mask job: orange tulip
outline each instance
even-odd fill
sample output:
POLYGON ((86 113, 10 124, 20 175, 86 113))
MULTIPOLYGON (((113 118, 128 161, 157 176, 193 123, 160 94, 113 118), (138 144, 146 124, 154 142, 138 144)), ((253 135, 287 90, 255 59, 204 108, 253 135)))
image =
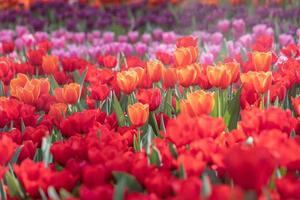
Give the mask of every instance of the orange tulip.
POLYGON ((152 61, 148 61, 147 64, 147 72, 152 82, 156 82, 160 81, 163 72, 164 66, 162 62, 158 60, 154 60, 152 61))
POLYGON ((58 57, 56 56, 45 55, 44 57, 43 55, 42 64, 42 68, 44 72, 44 73, 48 74, 52 74, 56 72, 57 70, 58 72, 58 57))
POLYGON ((164 68, 163 73, 163 78, 162 76, 164 85, 166 88, 174 87, 177 81, 177 79, 176 68, 164 68))
POLYGON ((10 85, 10 92, 11 96, 13 96, 17 98, 25 103, 30 104, 35 104, 41 94, 45 94, 49 92, 50 88, 50 84, 48 80, 49 79, 33 79, 29 80, 29 78, 24 74, 18 74, 16 78, 11 80, 10 85))
POLYGON ((252 85, 256 92, 262 94, 266 92, 266 91, 270 89, 272 82, 272 74, 269 70, 269 72, 254 72, 250 71, 250 72, 243 74, 240 77, 242 83, 248 85, 248 84, 252 85))
POLYGON ((176 48, 174 55, 176 66, 184 66, 189 65, 193 63, 197 60, 199 52, 197 47, 183 47, 179 48, 176 48))
POLYGON ((134 91, 139 83, 139 76, 138 72, 132 69, 130 70, 119 72, 117 74, 117 84, 121 91, 127 94, 129 94, 134 91))
POLYGON ((214 95, 214 93, 206 92, 202 90, 199 90, 188 94, 186 100, 181 100, 180 105, 180 107, 181 113, 185 113, 191 116, 198 116, 204 114, 208 114, 213 110, 215 102, 214 95))
POLYGON ((128 113, 130 120, 132 124, 132 125, 137 126, 141 126, 145 124, 148 118, 149 114, 149 106, 148 104, 136 103, 132 105, 128 105, 128 113))
POLYGON ((207 77, 210 84, 215 87, 219 87, 223 89, 227 88, 229 85, 237 80, 239 73, 239 64, 234 62, 229 63, 221 64, 214 66, 208 66, 207 69, 207 77))
POLYGON ((67 105, 64 103, 57 103, 50 105, 50 109, 48 115, 51 116, 58 122, 64 117, 67 111, 67 105))
POLYGON ((189 66, 178 68, 177 69, 177 78, 181 86, 187 87, 195 83, 197 76, 197 68, 193 65, 187 65, 189 66))
POLYGON ((256 52, 252 52, 252 61, 254 65, 255 69, 255 71, 269 71, 270 67, 272 63, 272 53, 270 52, 262 52, 254 51, 256 52))
POLYGON ((80 96, 80 85, 76 83, 69 83, 71 84, 67 84, 62 88, 56 88, 54 92, 55 92, 55 96, 58 101, 62 103, 73 104, 75 104, 78 100, 80 96))

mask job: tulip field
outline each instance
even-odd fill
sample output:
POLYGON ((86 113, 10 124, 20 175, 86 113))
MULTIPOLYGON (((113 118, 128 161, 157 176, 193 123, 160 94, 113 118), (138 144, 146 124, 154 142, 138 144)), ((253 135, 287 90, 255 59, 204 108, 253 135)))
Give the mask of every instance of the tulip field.
POLYGON ((300 0, 0 0, 0 200, 253 200, 300 200, 300 0))

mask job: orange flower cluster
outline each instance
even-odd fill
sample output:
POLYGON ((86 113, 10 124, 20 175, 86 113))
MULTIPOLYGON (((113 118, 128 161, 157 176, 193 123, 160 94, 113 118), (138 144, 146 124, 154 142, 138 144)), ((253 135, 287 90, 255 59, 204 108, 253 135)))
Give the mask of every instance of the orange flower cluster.
POLYGON ((43 94, 47 94, 49 92, 50 88, 50 84, 48 80, 49 79, 31 79, 31 80, 24 74, 18 74, 16 78, 11 80, 10 85, 10 92, 11 96, 15 97, 27 104, 34 104, 38 101, 39 97, 43 94))

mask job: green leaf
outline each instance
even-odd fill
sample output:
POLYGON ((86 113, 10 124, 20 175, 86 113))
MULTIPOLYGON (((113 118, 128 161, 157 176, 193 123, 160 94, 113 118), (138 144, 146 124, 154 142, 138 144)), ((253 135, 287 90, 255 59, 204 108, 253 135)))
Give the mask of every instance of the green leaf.
POLYGON ((169 105, 172 105, 172 90, 170 89, 168 89, 166 95, 164 105, 164 110, 163 112, 170 117, 172 116, 172 106, 169 105))
POLYGON ((63 188, 61 188, 59 192, 60 195, 62 199, 66 199, 71 198, 74 196, 72 194, 63 188))
POLYGON ((154 112, 150 112, 149 119, 149 123, 152 127, 154 131, 157 136, 160 136, 160 132, 156 119, 155 114, 154 112))
POLYGON ((5 200, 7 199, 6 192, 5 192, 3 180, 0 180, 0 199, 5 200))
POLYGON ((119 102, 114 92, 113 97, 113 104, 112 102, 113 109, 116 114, 119 125, 120 127, 121 125, 121 127, 126 125, 126 119, 124 115, 123 111, 119 102))
POLYGON ((219 109, 218 111, 219 107, 218 105, 219 99, 219 95, 217 94, 214 95, 215 99, 215 104, 213 109, 211 113, 211 116, 216 117, 218 117, 219 109))
POLYGON ((124 198, 124 196, 126 184, 124 179, 122 179, 118 181, 115 187, 115 189, 113 199, 116 200, 123 200, 124 198))
POLYGON ((56 200, 60 200, 60 198, 55 189, 53 186, 49 186, 51 187, 48 187, 48 195, 51 199, 56 200))
POLYGON ((0 96, 5 96, 5 91, 4 90, 3 83, 4 82, 0 81, 0 96))
POLYGON ((140 134, 138 131, 137 137, 135 134, 133 137, 133 145, 135 152, 140 152, 141 150, 141 141, 140 134))
POLYGON ((150 156, 149 155, 150 164, 156 165, 157 167, 161 166, 161 156, 159 150, 154 146, 152 146, 152 150, 150 156))
POLYGON ((238 90, 234 95, 232 99, 228 102, 227 108, 224 115, 224 119, 226 126, 227 124, 228 130, 232 130, 232 129, 236 128, 238 120, 239 120, 240 114, 240 90, 238 90))
POLYGON ((202 189, 201 193, 202 197, 206 198, 210 196, 212 191, 212 190, 210 182, 209 176, 205 174, 203 174, 202 179, 202 189))
POLYGON ((135 177, 127 173, 115 171, 112 173, 114 178, 115 179, 117 184, 116 185, 114 195, 114 200, 123 200, 124 198, 125 187, 130 192, 143 192, 143 189, 139 182, 137 181, 135 177))
POLYGON ((20 146, 16 149, 12 158, 9 162, 11 164, 17 163, 19 156, 23 147, 23 145, 20 146))
POLYGON ((50 152, 51 144, 51 138, 49 137, 46 138, 45 136, 42 141, 42 145, 41 147, 43 159, 43 162, 45 163, 45 167, 46 166, 50 165, 48 164, 52 162, 52 156, 50 152))
POLYGON ((144 134, 141 140, 142 145, 144 148, 147 155, 150 154, 150 148, 152 144, 152 140, 155 136, 155 134, 151 126, 149 125, 147 125, 147 130, 146 134, 144 134))
POLYGON ((184 166, 181 162, 179 168, 179 178, 181 179, 185 179, 186 178, 186 174, 184 166))
POLYGON ((49 75, 49 79, 50 85, 51 93, 54 94, 54 90, 57 88, 59 88, 59 85, 53 76, 52 74, 50 77, 49 75))
POLYGON ((7 183, 9 193, 11 197, 19 197, 24 198, 25 196, 23 192, 20 184, 16 177, 14 176, 12 171, 8 171, 5 175, 6 185, 7 183))
POLYGON ((173 158, 177 159, 178 158, 178 154, 176 148, 176 147, 173 143, 169 142, 169 149, 173 157, 173 158))
POLYGON ((48 200, 48 199, 44 191, 40 188, 39 187, 39 192, 42 200, 48 200))
POLYGON ((23 118, 21 118, 21 133, 24 134, 26 128, 25 124, 23 120, 23 118))

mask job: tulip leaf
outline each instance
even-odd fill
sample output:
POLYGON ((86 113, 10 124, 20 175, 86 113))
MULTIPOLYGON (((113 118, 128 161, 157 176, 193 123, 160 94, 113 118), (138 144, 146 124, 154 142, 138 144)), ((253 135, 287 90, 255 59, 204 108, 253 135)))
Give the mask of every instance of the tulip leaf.
POLYGON ((0 81, 0 96, 5 96, 5 91, 4 90, 3 83, 4 82, 0 81))
POLYGON ((171 107, 172 103, 172 90, 170 89, 169 88, 166 94, 164 105, 164 113, 170 117, 172 116, 172 105, 171 107))
POLYGON ((150 112, 149 119, 149 124, 152 126, 153 130, 157 136, 160 136, 160 132, 156 119, 155 114, 154 112, 150 112))
POLYGON ((74 196, 72 194, 63 188, 61 188, 59 192, 60 195, 62 199, 66 199, 71 198, 74 196))
POLYGON ((3 180, 0 180, 0 199, 5 200, 7 199, 6 192, 5 192, 3 180))
POLYGON ((24 122, 23 118, 21 118, 21 133, 24 134, 26 127, 25 123, 24 122))
POLYGON ((126 125, 126 121, 123 111, 119 102, 115 94, 113 94, 113 104, 112 102, 113 109, 116 114, 119 125, 120 127, 121 125, 121 127, 126 125))
POLYGON ((150 164, 156 165, 157 167, 161 166, 161 155, 158 149, 154 146, 152 146, 152 150, 150 155, 149 158, 150 164))
POLYGON ((51 138, 49 137, 46 138, 45 136, 42 140, 42 144, 41 148, 42 152, 43 161, 47 167, 52 161, 52 156, 50 152, 51 144, 51 138))
POLYGON ((25 196, 23 192, 20 184, 17 178, 14 176, 12 171, 11 170, 9 171, 5 174, 6 185, 7 183, 9 193, 11 197, 21 197, 23 199, 25 196))
POLYGON ((144 134, 141 140, 142 144, 142 145, 144 148, 147 155, 150 154, 150 148, 152 144, 152 140, 155 136, 154 132, 151 126, 149 125, 147 125, 147 130, 146 134, 144 134))
POLYGON ((202 177, 202 189, 201 193, 202 197, 206 198, 210 196, 212 191, 212 190, 209 177, 208 175, 204 173, 202 177))
POLYGON ((125 189, 126 189, 130 192, 143 192, 143 189, 139 182, 137 181, 135 177, 127 173, 115 171, 112 173, 114 178, 115 179, 117 184, 116 183, 114 194, 114 200, 123 200, 124 198, 125 189))
POLYGON ((133 136, 133 145, 135 152, 137 152, 141 151, 141 142, 140 133, 138 133, 136 137, 136 135, 133 136))
POLYGON ((60 200, 60 198, 55 189, 53 186, 49 186, 51 187, 48 187, 47 192, 48 190, 48 195, 51 199, 56 200, 60 200))
POLYGON ((50 87, 51 89, 52 94, 54 94, 54 90, 57 88, 59 88, 59 85, 53 76, 52 74, 51 76, 49 76, 50 87))
POLYGON ((17 163, 19 156, 23 147, 23 145, 20 146, 16 149, 12 158, 9 162, 11 164, 17 163))
POLYGON ((173 158, 177 159, 178 155, 176 148, 176 147, 173 143, 169 142, 169 150, 171 153, 173 157, 173 158))
POLYGON ((181 163, 180 162, 179 171, 179 178, 181 179, 185 179, 186 177, 186 172, 183 164, 181 163))
POLYGON ((217 93, 215 96, 214 94, 215 100, 215 104, 213 109, 211 113, 211 116, 216 117, 218 117, 219 109, 218 102, 219 104, 219 96, 217 93))
POLYGON ((225 112, 224 117, 225 124, 226 124, 228 129, 231 130, 235 128, 236 128, 238 120, 239 120, 240 114, 240 90, 239 90, 234 94, 232 99, 228 101, 227 108, 225 112))
POLYGON ((39 187, 39 192, 42 200, 48 200, 48 199, 44 191, 40 188, 39 187))

